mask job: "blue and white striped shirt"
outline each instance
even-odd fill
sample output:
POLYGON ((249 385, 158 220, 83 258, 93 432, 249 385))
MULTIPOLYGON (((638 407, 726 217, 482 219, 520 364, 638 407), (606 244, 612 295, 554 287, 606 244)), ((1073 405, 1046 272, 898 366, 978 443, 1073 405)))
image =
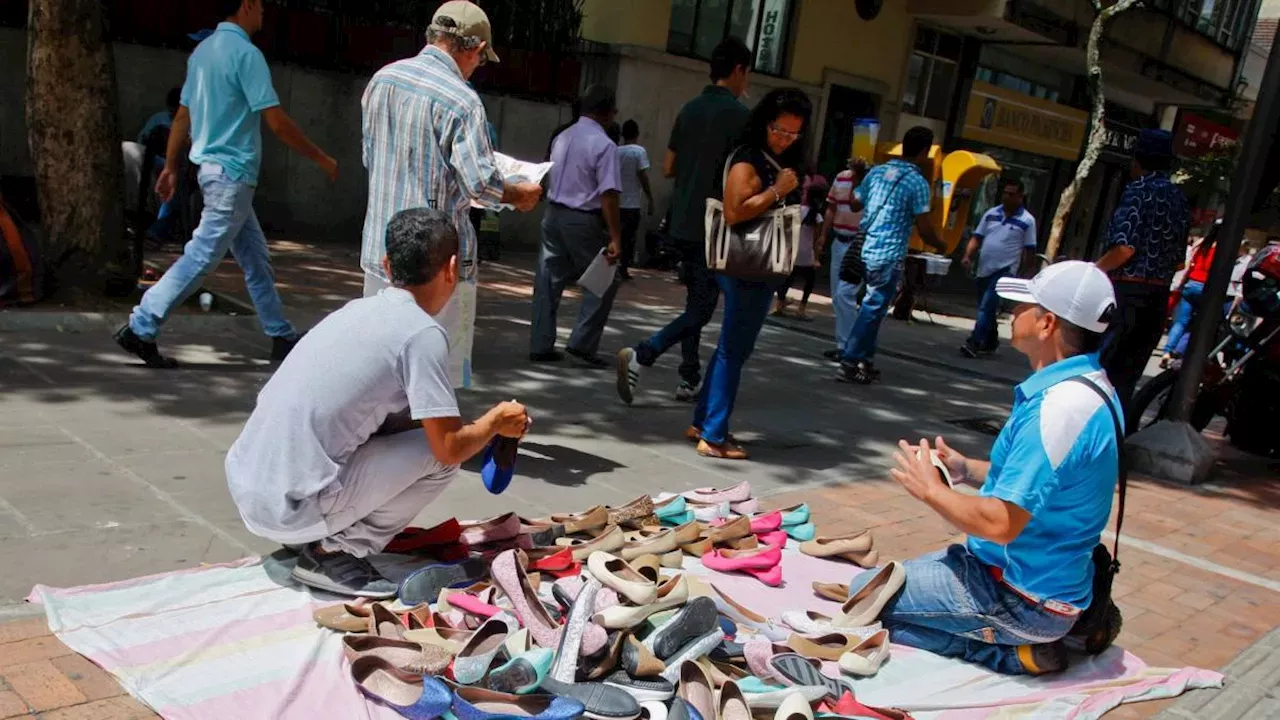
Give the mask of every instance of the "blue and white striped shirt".
POLYGON ((495 164, 484 107, 475 91, 466 82, 452 58, 441 49, 428 45, 418 56, 389 64, 374 75, 363 96, 363 160, 369 176, 369 192, 362 244, 361 267, 366 272, 387 280, 383 267, 386 226, 398 211, 426 206, 451 214, 461 243, 460 270, 465 280, 473 277, 476 238, 468 215, 472 199, 486 207, 497 208, 501 203, 505 183, 495 164))

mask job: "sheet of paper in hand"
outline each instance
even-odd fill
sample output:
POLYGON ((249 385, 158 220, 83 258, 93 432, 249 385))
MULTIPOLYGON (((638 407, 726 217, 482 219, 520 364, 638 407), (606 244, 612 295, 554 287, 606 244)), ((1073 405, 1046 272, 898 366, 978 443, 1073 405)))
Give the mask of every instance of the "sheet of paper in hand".
MULTIPOLYGON (((494 152, 495 163, 506 184, 514 184, 522 182, 540 183, 554 163, 550 162, 536 163, 517 159, 498 152, 494 152)), ((506 210, 513 209, 510 204, 502 204, 499 209, 506 210)), ((473 201, 471 207, 482 208, 483 206, 473 201)))

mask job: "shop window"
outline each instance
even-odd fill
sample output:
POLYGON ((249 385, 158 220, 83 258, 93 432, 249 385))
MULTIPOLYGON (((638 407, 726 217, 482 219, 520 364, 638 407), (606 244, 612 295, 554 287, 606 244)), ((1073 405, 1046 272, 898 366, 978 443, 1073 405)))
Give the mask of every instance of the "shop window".
POLYGON ((1023 94, 1057 103, 1061 94, 1057 90, 1042 84, 1002 71, 980 66, 975 75, 977 80, 1023 94))
POLYGON ((939 120, 947 119, 955 87, 963 40, 958 36, 918 26, 912 54, 908 62, 908 73, 902 96, 902 108, 906 112, 939 120))
POLYGON ((732 36, 743 40, 755 55, 754 71, 774 75, 782 75, 790 21, 794 0, 672 0, 672 5, 667 50, 674 54, 709 59, 715 47, 726 38, 732 36))
POLYGON ((1153 0, 1154 7, 1171 13, 1203 35, 1229 48, 1239 50, 1253 23, 1254 0, 1153 0))

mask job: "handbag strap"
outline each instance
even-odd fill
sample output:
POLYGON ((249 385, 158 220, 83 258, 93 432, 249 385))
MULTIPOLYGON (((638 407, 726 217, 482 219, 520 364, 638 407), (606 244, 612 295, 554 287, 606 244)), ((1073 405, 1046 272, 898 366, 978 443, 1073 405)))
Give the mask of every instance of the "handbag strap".
MULTIPOLYGON (((721 195, 723 197, 727 183, 728 174, 734 157, 744 146, 740 145, 732 150, 727 156, 723 170, 722 175, 721 195)), ((769 153, 761 151, 761 153, 764 157, 778 172, 784 171, 780 164, 775 161, 769 153)), ((785 206, 785 199, 780 198, 778 202, 785 206)))
POLYGON ((1119 494, 1117 518, 1112 556, 1112 573, 1118 571, 1120 565, 1118 561, 1118 547, 1125 509, 1125 503, 1127 484, 1127 464, 1125 454, 1125 435, 1120 422, 1119 415, 1113 404, 1109 395, 1096 383, 1084 376, 1075 376, 1068 380, 1088 387, 1102 399, 1104 404, 1108 409, 1112 418, 1117 441, 1117 448, 1119 465, 1118 478, 1118 486, 1119 494))

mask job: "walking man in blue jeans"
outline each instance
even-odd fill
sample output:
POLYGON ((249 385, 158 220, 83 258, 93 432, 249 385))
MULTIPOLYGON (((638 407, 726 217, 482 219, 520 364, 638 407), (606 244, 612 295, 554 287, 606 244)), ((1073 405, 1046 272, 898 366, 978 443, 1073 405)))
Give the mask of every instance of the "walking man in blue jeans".
POLYGON ((164 170, 158 179, 156 192, 166 203, 175 193, 180 154, 191 135, 190 161, 199 167, 198 179, 205 204, 201 221, 179 259, 144 296, 127 323, 114 335, 118 344, 153 368, 175 368, 178 362, 160 354, 155 340, 173 308, 186 300, 230 250, 245 273, 246 284, 263 329, 273 342, 271 360, 282 361, 295 344, 298 334, 284 316, 281 301, 276 289, 266 241, 252 206, 262 156, 261 121, 264 117, 272 132, 295 151, 318 164, 332 182, 337 176, 337 162, 314 145, 280 106, 264 56, 249 40, 263 25, 263 0, 216 0, 220 15, 227 19, 193 51, 169 139, 164 170))
MULTIPOLYGON (((1093 600, 1093 551, 1106 524, 1119 474, 1117 425, 1124 426, 1118 398, 1096 354, 1116 305, 1115 294, 1108 276, 1088 262, 1067 261, 1050 266, 1031 279, 1003 278, 996 283, 1000 297, 1015 302, 1012 346, 1028 357, 1034 373, 1015 388, 1012 413, 994 444, 989 462, 965 458, 937 437, 935 450, 955 481, 982 486, 977 496, 962 494, 948 486, 930 460, 932 449, 925 439, 915 447, 902 440, 891 474, 906 490, 968 536, 966 542, 904 562, 905 581, 900 592, 886 602, 878 618, 894 642, 977 663, 997 672, 1016 675, 1055 672, 1066 667, 1064 639, 1093 600)), ((850 595, 858 593, 877 572, 864 572, 850 584, 850 595)))
POLYGON ((897 291, 913 227, 918 230, 925 242, 944 252, 946 247, 928 221, 932 191, 930 183, 920 171, 919 164, 927 161, 934 137, 931 129, 917 125, 904 135, 902 156, 872 169, 855 191, 851 207, 854 212, 863 211, 862 228, 866 231, 863 249, 865 298, 843 349, 836 380, 867 385, 880 376, 872 361, 876 350, 879 328, 897 291))
POLYGON ((1001 302, 996 292, 996 284, 1001 278, 1026 272, 1032 265, 1037 244, 1035 219, 1024 205, 1024 188, 1019 180, 1012 178, 1004 180, 1002 190, 1002 202, 989 210, 983 215, 967 245, 962 263, 966 269, 972 269, 975 254, 978 260, 975 276, 977 281, 979 303, 978 314, 973 332, 961 347, 960 352, 967 357, 975 358, 993 353, 999 345, 997 322, 1001 302))

